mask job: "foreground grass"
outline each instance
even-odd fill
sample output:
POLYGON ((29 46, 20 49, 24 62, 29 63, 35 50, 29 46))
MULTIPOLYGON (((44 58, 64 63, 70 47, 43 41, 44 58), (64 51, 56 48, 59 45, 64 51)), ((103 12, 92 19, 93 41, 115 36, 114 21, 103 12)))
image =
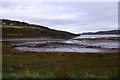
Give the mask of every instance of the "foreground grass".
POLYGON ((3 78, 114 78, 118 77, 118 54, 116 53, 105 53, 101 54, 95 53, 76 53, 70 52, 72 53, 63 52, 65 53, 55 52, 42 53, 28 52, 20 52, 14 49, 13 48, 13 47, 8 44, 10 43, 3 43, 3 66, 3 78))

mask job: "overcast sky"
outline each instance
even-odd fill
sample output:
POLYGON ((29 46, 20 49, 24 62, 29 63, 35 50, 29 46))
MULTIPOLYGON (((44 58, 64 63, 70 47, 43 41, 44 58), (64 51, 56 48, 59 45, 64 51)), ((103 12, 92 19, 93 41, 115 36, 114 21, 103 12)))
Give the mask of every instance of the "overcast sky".
POLYGON ((33 23, 49 27, 50 28, 59 30, 68 31, 74 33, 90 32, 92 31, 94 32, 104 30, 109 30, 118 29, 118 20, 117 22, 118 14, 118 3, 116 2, 2 2, 2 6, 0 8, 0 15, 2 15, 1 18, 16 20, 23 21, 31 23, 33 23))

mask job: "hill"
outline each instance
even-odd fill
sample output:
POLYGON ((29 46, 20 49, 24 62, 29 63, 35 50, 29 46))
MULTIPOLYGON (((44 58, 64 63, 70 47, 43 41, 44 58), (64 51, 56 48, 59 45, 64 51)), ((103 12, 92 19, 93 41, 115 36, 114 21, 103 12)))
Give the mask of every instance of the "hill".
POLYGON ((5 38, 54 38, 65 39, 69 39, 74 37, 78 35, 76 34, 70 33, 70 32, 55 30, 49 28, 44 26, 34 24, 30 24, 26 22, 15 21, 6 19, 0 19, 0 23, 1 21, 0 25, 2 25, 2 37, 5 38))
POLYGON ((81 35, 94 35, 107 34, 120 34, 120 30, 110 30, 108 31, 103 31, 93 32, 81 33, 81 35))

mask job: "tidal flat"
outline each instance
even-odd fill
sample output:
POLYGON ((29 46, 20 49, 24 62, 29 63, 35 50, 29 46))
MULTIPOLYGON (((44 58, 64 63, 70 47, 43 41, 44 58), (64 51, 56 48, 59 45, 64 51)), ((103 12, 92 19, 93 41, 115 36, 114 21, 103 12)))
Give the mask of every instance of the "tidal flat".
POLYGON ((90 39, 84 40, 85 39, 81 40, 77 39, 78 40, 74 39, 67 39, 69 40, 62 39, 58 39, 42 38, 28 38, 24 39, 11 39, 3 40, 3 42, 10 42, 11 45, 16 49, 23 52, 29 51, 34 52, 83 52, 96 53, 94 52, 101 53, 106 53, 110 52, 108 53, 118 52, 120 49, 118 45, 119 43, 119 41, 113 40, 88 40, 90 39))
POLYGON ((3 68, 2 71, 3 72, 2 77, 5 78, 117 78, 118 76, 118 69, 119 65, 118 60, 118 52, 108 53, 110 52, 106 53, 99 54, 96 52, 97 53, 81 52, 40 52, 24 51, 26 52, 19 51, 12 46, 9 42, 3 42, 2 49, 3 49, 2 54, 2 63, 3 61, 2 68, 3 68))

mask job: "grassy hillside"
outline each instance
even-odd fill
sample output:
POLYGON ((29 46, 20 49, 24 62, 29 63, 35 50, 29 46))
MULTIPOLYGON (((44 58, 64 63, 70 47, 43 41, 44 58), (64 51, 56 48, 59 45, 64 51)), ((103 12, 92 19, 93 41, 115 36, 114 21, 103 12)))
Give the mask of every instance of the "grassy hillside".
POLYGON ((5 38, 39 38, 43 37, 41 38, 47 38, 45 37, 50 38, 54 38, 67 39, 77 36, 76 34, 71 33, 63 31, 61 31, 50 29, 46 27, 38 25, 30 24, 24 22, 14 21, 1 19, 2 21, 1 25, 2 25, 1 29, 2 27, 2 37, 5 38))

